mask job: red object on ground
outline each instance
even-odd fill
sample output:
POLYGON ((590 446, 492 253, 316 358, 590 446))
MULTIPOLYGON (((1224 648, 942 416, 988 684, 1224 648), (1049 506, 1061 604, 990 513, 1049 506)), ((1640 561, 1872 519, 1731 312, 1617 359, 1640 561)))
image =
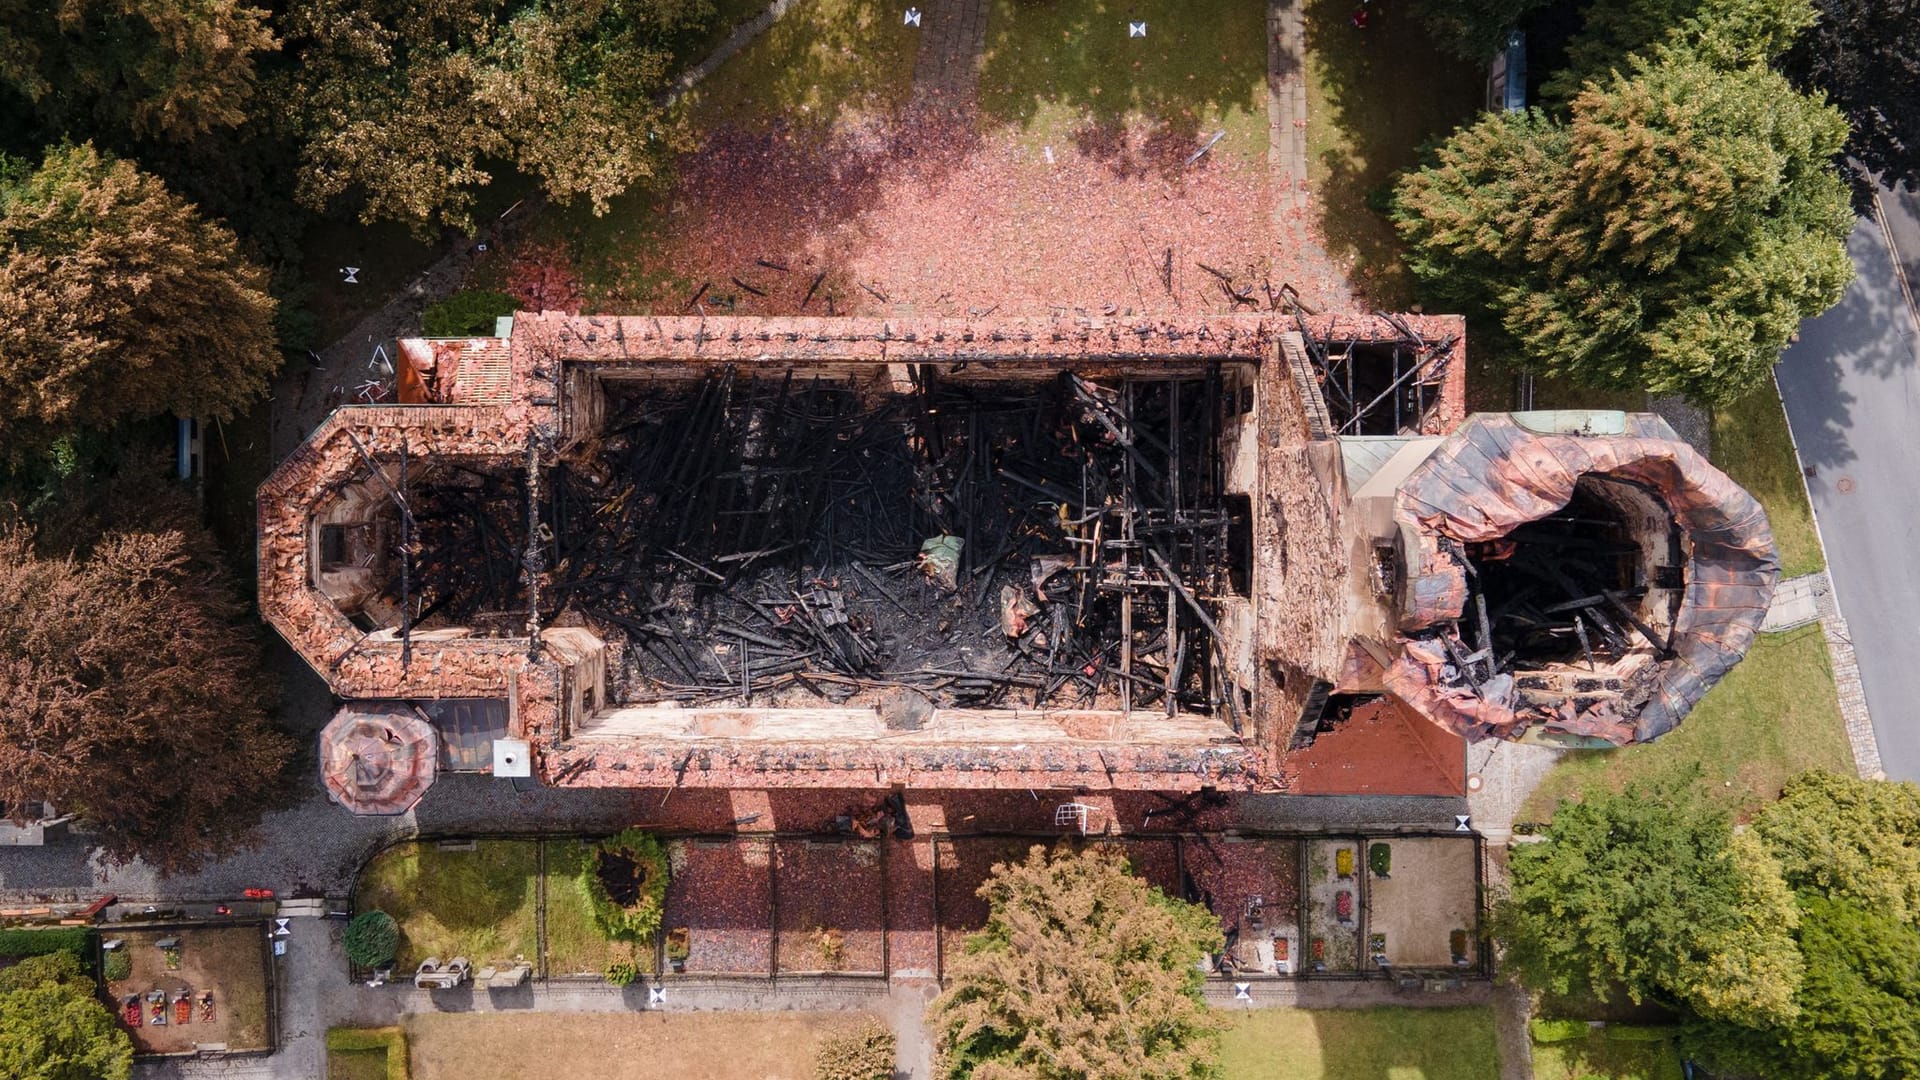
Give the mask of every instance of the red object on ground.
POLYGON ((1370 16, 1366 7, 1363 6, 1355 9, 1350 21, 1355 28, 1362 30, 1366 29, 1370 20, 1370 16))
POLYGON ((273 899, 275 895, 273 889, 257 888, 249 888, 244 890, 243 895, 250 900, 260 900, 273 899))
POLYGON ((177 1025, 186 1025, 192 1023, 192 1001, 186 997, 179 997, 174 1003, 174 1011, 173 1022, 177 1025))
POLYGON ((1352 915, 1352 892, 1343 890, 1337 893, 1335 900, 1335 915, 1342 920, 1350 919, 1352 915))
POLYGON ((130 998, 123 1004, 122 1019, 129 1027, 138 1028, 143 1025, 143 1012, 139 998, 130 998))
POLYGON ((90 920, 98 916, 103 910, 118 898, 112 894, 107 894, 98 898, 79 913, 77 917, 90 920))

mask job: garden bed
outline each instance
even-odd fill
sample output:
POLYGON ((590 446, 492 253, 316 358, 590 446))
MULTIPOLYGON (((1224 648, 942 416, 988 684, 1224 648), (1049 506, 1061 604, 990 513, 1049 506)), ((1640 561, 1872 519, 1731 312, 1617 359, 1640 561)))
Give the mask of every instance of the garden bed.
POLYGON ((538 883, 537 841, 484 839, 471 842, 471 850, 446 849, 433 842, 406 842, 383 851, 368 864, 356 885, 355 911, 383 910, 395 919, 401 930, 395 962, 396 971, 410 973, 426 957, 467 957, 475 967, 509 962, 520 956, 531 962, 539 954, 535 910, 538 883))
POLYGON ((668 845, 670 872, 663 925, 669 933, 681 927, 687 930, 686 971, 692 974, 770 974, 772 963, 771 845, 765 840, 715 841, 676 840, 668 845))
POLYGON ((778 959, 780 972, 826 972, 880 974, 884 972, 885 884, 879 844, 871 842, 782 841, 776 844, 778 912, 778 959))
POLYGON ((1307 887, 1308 891, 1308 921, 1303 935, 1301 971, 1354 972, 1361 968, 1358 913, 1363 854, 1357 842, 1346 840, 1313 840, 1308 843, 1307 887), (1345 902, 1340 899, 1342 892, 1349 896, 1345 902))

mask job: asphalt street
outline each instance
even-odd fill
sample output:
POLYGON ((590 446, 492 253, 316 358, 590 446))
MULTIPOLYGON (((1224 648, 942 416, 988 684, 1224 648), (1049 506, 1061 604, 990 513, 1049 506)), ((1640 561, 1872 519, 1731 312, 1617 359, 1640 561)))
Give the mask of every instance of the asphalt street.
POLYGON ((1839 306, 1803 324, 1799 340, 1786 351, 1777 369, 1778 381, 1803 466, 1841 611, 1848 623, 1884 767, 1891 778, 1920 781, 1920 561, 1920 327, 1901 286, 1896 259, 1905 264, 1908 281, 1920 280, 1920 195, 1882 193, 1887 229, 1863 217, 1848 242, 1857 276, 1839 306))

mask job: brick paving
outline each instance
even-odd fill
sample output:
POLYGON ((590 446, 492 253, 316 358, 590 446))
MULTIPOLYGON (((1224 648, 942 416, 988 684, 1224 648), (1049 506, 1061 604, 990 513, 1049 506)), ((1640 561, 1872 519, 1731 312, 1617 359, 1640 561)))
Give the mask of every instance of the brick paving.
POLYGON ((975 104, 989 13, 988 0, 929 0, 922 10, 922 35, 914 73, 914 105, 969 113, 975 104))

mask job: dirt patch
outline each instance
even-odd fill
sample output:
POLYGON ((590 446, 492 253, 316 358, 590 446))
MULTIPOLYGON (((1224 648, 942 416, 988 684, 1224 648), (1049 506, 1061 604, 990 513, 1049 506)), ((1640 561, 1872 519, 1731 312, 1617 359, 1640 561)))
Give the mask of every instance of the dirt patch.
POLYGON ((232 1051, 264 1050, 272 1045, 267 1016, 267 978, 264 928, 258 925, 170 930, 102 931, 106 940, 122 940, 133 965, 128 978, 106 984, 111 1010, 131 1034, 137 1054, 191 1053, 201 1046, 224 1046, 232 1051), (128 998, 138 997, 142 1020, 139 1027, 128 1026, 125 1011, 128 998), (154 1023, 154 1004, 145 999, 155 990, 161 991, 163 1024, 154 1023), (185 994, 186 1022, 181 1024, 177 998, 185 994), (156 943, 177 938, 178 949, 162 950, 156 943), (203 999, 209 992, 213 998, 211 1018, 203 999), (178 959, 169 965, 169 951, 178 959))
POLYGON ((1452 968, 1456 932, 1462 934, 1469 959, 1476 953, 1479 908, 1473 839, 1463 838, 1399 838, 1373 843, 1388 843, 1392 852, 1389 878, 1370 873, 1368 925, 1369 936, 1385 935, 1385 955, 1395 967, 1452 968))

